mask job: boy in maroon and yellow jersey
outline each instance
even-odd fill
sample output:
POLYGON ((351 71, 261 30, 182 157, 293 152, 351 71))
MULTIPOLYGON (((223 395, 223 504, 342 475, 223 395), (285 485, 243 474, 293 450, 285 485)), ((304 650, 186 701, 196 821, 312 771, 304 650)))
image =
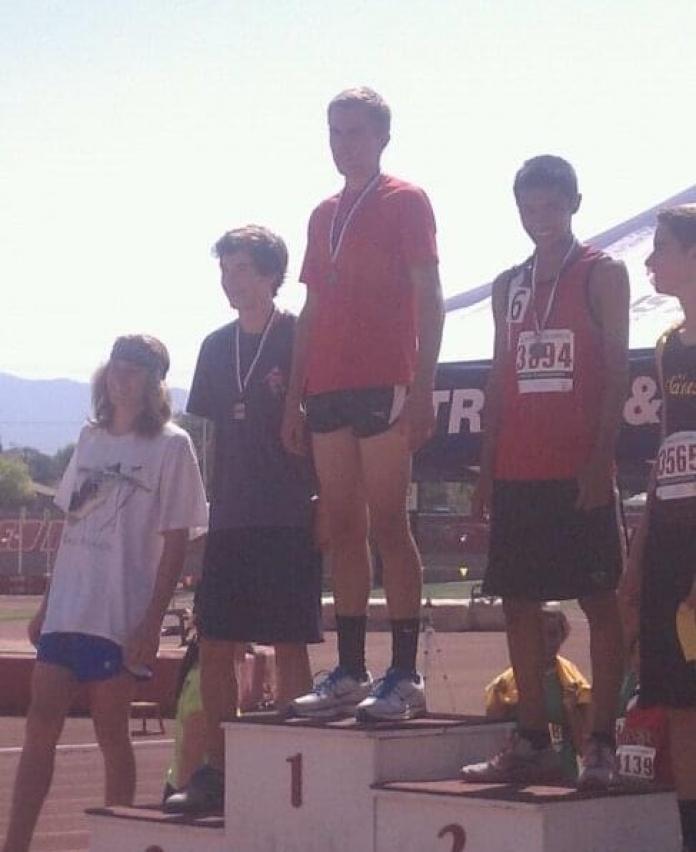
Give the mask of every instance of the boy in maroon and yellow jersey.
POLYGON ((649 485, 647 508, 633 540, 628 568, 620 587, 626 604, 640 610, 640 707, 649 708, 661 705, 667 708, 672 769, 681 818, 685 852, 696 851, 696 459, 696 205, 686 205, 659 212, 652 255, 646 261, 657 292, 679 298, 685 320, 665 333, 658 342, 656 356, 662 392, 662 440, 649 485))

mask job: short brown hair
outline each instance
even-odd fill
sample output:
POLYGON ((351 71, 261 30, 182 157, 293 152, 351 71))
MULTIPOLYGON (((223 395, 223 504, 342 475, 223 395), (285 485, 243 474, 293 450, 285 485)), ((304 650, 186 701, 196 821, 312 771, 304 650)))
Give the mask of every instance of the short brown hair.
POLYGON ((355 87, 344 90, 334 97, 329 104, 328 111, 333 107, 347 107, 361 105, 366 108, 373 126, 381 133, 390 134, 391 112, 387 103, 379 94, 369 87, 355 87))
POLYGON ((658 224, 665 226, 684 250, 689 249, 696 245, 696 204, 685 204, 670 208, 666 208, 659 211, 657 216, 658 224))
POLYGON ((519 202, 519 194, 526 190, 551 188, 557 189, 567 198, 572 201, 578 197, 578 180, 573 166, 563 158, 553 155, 540 155, 525 161, 522 166, 517 172, 514 179, 513 190, 515 197, 519 202))
MULTIPOLYGON (((163 365, 156 361, 151 366, 129 356, 129 352, 123 348, 124 341, 134 347, 140 343, 144 353, 146 349, 154 351, 169 366, 169 357, 165 346, 158 339, 148 335, 131 335, 118 338, 112 350, 112 357, 121 358, 125 355, 125 360, 130 360, 147 368, 147 378, 144 409, 135 420, 134 430, 137 434, 147 437, 154 437, 171 418, 172 412, 169 392, 163 378, 163 365)), ((113 421, 114 407, 109 398, 106 380, 109 362, 97 369, 92 379, 91 386, 93 415, 90 421, 93 425, 108 429, 113 421)))
POLYGON ((263 226, 251 224, 225 232, 215 243, 212 250, 213 255, 219 259, 224 255, 232 254, 238 251, 247 251, 252 259, 257 272, 262 275, 273 276, 273 296, 277 293, 285 277, 288 261, 288 253, 286 245, 282 238, 263 226))

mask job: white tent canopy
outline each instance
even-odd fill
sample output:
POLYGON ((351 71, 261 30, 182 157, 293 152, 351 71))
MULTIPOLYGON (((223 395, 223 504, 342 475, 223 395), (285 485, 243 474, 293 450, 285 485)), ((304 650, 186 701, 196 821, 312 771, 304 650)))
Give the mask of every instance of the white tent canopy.
MULTIPOLYGON (((661 208, 688 203, 696 203, 696 184, 687 190, 586 241, 590 244, 625 262, 628 269, 631 285, 631 312, 630 349, 652 348, 661 332, 680 317, 679 303, 674 299, 656 294, 648 279, 644 263, 651 251, 657 213, 661 208)), ((447 311, 439 362, 446 363, 488 359, 492 356, 493 328, 490 300, 491 284, 484 284, 456 295, 446 301, 447 311)))

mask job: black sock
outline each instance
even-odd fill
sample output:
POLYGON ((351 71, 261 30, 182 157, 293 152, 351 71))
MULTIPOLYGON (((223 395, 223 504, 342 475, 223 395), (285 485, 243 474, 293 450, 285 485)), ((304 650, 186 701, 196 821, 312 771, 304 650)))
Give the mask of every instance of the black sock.
POLYGON ((365 643, 367 616, 348 616, 336 615, 339 665, 343 668, 352 676, 359 680, 363 680, 366 673, 365 650, 365 643))
POLYGON ((517 727, 517 734, 528 741, 533 748, 537 750, 548 748, 551 744, 550 734, 548 728, 541 730, 532 729, 517 727))
POLYGON ((614 735, 610 733, 602 731, 592 731, 591 738, 596 740, 599 744, 605 745, 615 750, 616 748, 616 739, 614 735))
POLYGON ((416 673, 416 661, 420 624, 420 618, 411 619, 391 619, 392 639, 392 660, 391 667, 409 673, 416 673))
POLYGON ((696 849, 696 799, 690 799, 686 800, 680 799, 678 801, 684 848, 690 852, 696 849))

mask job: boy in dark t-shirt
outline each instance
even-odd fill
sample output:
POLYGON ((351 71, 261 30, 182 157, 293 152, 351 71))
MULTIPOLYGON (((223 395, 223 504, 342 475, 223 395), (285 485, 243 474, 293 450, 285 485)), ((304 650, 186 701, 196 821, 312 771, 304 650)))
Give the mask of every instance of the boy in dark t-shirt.
POLYGON ((236 716, 237 688, 234 676, 235 643, 256 642, 275 645, 278 682, 277 704, 282 708, 311 686, 311 678, 306 643, 321 641, 320 613, 321 561, 312 536, 313 476, 307 459, 286 452, 281 445, 280 432, 295 329, 295 316, 277 310, 273 301, 287 268, 287 251, 282 239, 261 226, 249 226, 224 233, 213 249, 220 262, 223 291, 240 318, 211 333, 202 344, 187 407, 189 412, 206 418, 214 425, 214 454, 209 533, 205 551, 202 580, 196 594, 196 619, 201 642, 201 693, 206 718, 208 763, 196 772, 185 790, 168 798, 164 808, 171 812, 199 812, 223 808, 224 738, 220 723, 236 716))

